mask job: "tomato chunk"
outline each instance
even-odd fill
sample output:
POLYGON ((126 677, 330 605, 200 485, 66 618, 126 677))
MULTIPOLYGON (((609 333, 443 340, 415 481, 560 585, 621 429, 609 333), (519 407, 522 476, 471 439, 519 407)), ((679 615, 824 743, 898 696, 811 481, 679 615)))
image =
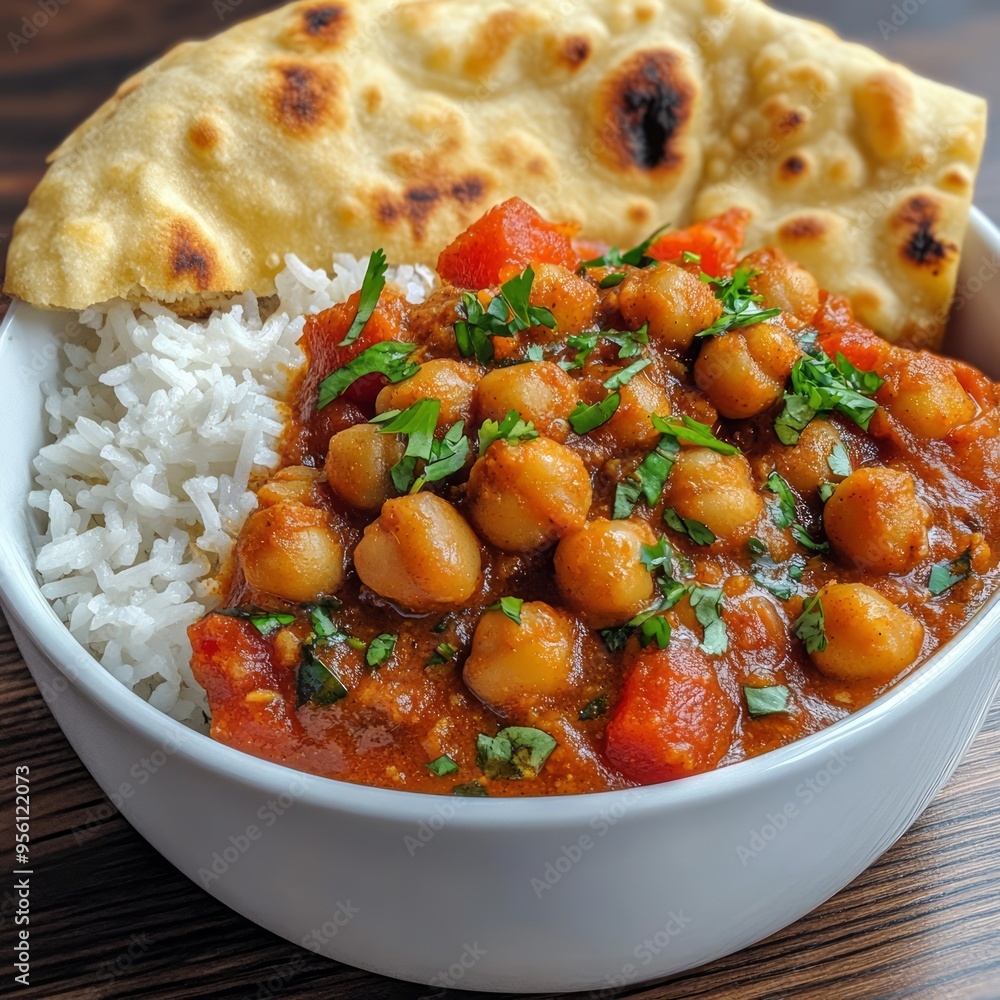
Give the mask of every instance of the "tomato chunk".
POLYGON ((649 248, 648 255, 658 260, 679 263, 685 251, 699 255, 701 269, 714 278, 730 274, 736 269, 739 251, 743 244, 745 231, 751 217, 750 211, 739 208, 733 208, 719 216, 698 222, 686 228, 664 234, 649 248))
POLYGON ((887 359, 892 349, 891 345, 855 319, 850 303, 844 298, 821 292, 819 309, 814 319, 814 324, 819 333, 818 344, 832 359, 840 352, 856 367, 865 371, 877 371, 879 365, 887 359))
POLYGON ((709 657, 696 648, 676 644, 667 650, 647 651, 640 656, 627 679, 620 699, 607 725, 605 753, 610 763, 628 778, 644 785, 667 781, 713 769, 729 749, 732 734, 737 718, 737 707, 719 684, 716 669, 709 657))
POLYGON ((522 270, 531 263, 552 263, 575 269, 580 259, 570 240, 577 228, 573 226, 549 222, 520 198, 514 197, 493 208, 456 238, 439 256, 437 268, 442 279, 462 288, 482 289, 499 283, 504 269, 522 270))

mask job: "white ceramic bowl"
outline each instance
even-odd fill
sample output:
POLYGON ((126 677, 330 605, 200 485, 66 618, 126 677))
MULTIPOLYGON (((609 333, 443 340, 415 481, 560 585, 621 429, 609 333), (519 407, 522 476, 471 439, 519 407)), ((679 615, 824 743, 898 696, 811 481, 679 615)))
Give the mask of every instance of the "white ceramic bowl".
MULTIPOLYGON (((993 599, 951 643, 881 700, 827 730, 757 759, 668 785, 584 796, 519 799, 459 799, 376 789, 303 775, 219 745, 162 715, 116 682, 72 638, 39 593, 32 564, 38 527, 26 504, 31 460, 45 439, 40 384, 57 366, 55 344, 68 316, 43 313, 18 304, 0 330, 0 393, 4 424, 0 447, 0 598, 28 667, 61 727, 93 776, 136 829, 174 865, 236 911, 289 940, 351 965, 431 985, 518 992, 616 988, 684 970, 745 947, 803 916, 862 872, 908 828, 952 772, 983 721, 999 682, 1000 599, 993 599)), ((995 335, 1000 318, 1000 233, 977 212, 966 245, 951 351, 1000 378, 995 335)))

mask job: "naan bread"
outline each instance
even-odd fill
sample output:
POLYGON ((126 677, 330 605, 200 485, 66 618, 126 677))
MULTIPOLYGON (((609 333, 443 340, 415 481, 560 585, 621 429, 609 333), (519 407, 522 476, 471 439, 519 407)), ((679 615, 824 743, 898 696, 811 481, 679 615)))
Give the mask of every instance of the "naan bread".
POLYGON ((127 83, 59 148, 14 232, 5 290, 41 306, 79 309, 113 297, 152 298, 195 310, 234 290, 270 294, 285 252, 295 252, 313 267, 328 266, 334 250, 363 255, 382 245, 392 260, 434 263, 441 247, 492 204, 517 193, 550 217, 578 222, 589 236, 625 246, 666 221, 678 225, 738 204, 753 211, 748 247, 777 244, 810 269, 825 287, 850 296, 861 318, 890 338, 936 343, 946 320, 985 130, 984 101, 920 78, 814 24, 779 14, 756 0, 433 0, 397 3, 385 0, 296 3, 241 24, 208 41, 181 45, 127 83))

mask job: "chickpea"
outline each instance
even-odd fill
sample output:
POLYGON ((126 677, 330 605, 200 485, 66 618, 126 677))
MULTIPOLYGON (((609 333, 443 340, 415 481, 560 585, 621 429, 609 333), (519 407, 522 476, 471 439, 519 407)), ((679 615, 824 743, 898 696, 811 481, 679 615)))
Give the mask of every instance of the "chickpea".
POLYGON ((593 497, 589 476, 581 458, 569 448, 543 437, 515 443, 495 441, 473 467, 468 481, 469 513, 480 534, 494 545, 507 551, 521 552, 541 548, 584 524, 593 497))
POLYGON ((707 395, 720 414, 733 419, 749 418, 769 409, 780 400, 795 361, 801 356, 801 351, 783 326, 772 322, 761 322, 739 331, 707 339, 694 366, 695 382, 707 395))
POLYGON ((414 375, 400 383, 385 386, 379 393, 376 400, 376 412, 382 413, 392 410, 403 410, 424 399, 437 399, 440 403, 437 427, 448 427, 460 420, 469 420, 473 393, 481 373, 473 366, 449 359, 435 359, 423 363, 414 375))
POLYGON ((707 448, 681 448, 669 477, 666 489, 667 504, 675 509, 681 517, 701 521, 719 538, 734 541, 745 540, 764 508, 763 501, 754 489, 749 466, 742 455, 721 455, 707 448))
POLYGON ((758 275, 750 280, 751 288, 763 298, 759 304, 762 309, 778 308, 804 322, 811 322, 819 308, 819 292, 817 283, 811 274, 778 249, 762 249, 748 255, 741 262, 741 267, 759 271, 758 275))
POLYGON ((620 284, 618 294, 619 308, 630 327, 635 330, 648 323, 650 337, 665 347, 685 350, 691 343, 697 333, 707 328, 721 315, 722 307, 709 285, 676 265, 661 263, 654 267, 646 268, 633 273, 620 284))
POLYGON ((616 449, 651 450, 659 440, 660 434, 652 424, 651 415, 655 414, 661 417, 668 417, 672 411, 670 400, 664 388, 647 377, 645 370, 632 377, 619 391, 620 403, 614 414, 594 435, 598 440, 610 442, 616 449))
POLYGON ((262 508, 284 501, 295 501, 307 504, 313 492, 313 485, 322 477, 322 473, 315 469, 303 466, 291 466, 280 469, 257 492, 258 505, 262 508))
POLYGON ((534 265, 535 277, 532 284, 530 299, 531 305, 548 308, 552 312, 557 326, 552 333, 560 338, 581 333, 593 326, 600 299, 598 293, 592 284, 562 266, 542 263, 534 265))
POLYGON ((342 583, 344 575, 344 545, 339 531, 331 515, 321 509, 290 501, 283 501, 257 511, 248 518, 240 534, 236 549, 237 558, 247 581, 253 588, 291 602, 308 602, 334 593, 342 583))
POLYGON ((339 432, 331 437, 325 465, 327 480, 332 491, 352 506, 360 510, 378 510, 388 498, 397 494, 389 470, 404 456, 405 446, 397 435, 383 434, 373 424, 358 424, 339 432))
POLYGON ((857 583, 827 585, 819 593, 825 619, 826 650, 810 653, 811 659, 819 671, 829 677, 844 681, 868 680, 878 682, 890 680, 915 661, 921 652, 924 635, 924 626, 910 614, 894 605, 872 588, 857 583))
POLYGON ((623 623, 645 608, 654 596, 654 579, 641 559, 643 546, 656 544, 656 535, 645 522, 626 520, 609 520, 600 518, 589 522, 577 531, 564 537, 557 547, 554 558, 556 583, 568 605, 586 617, 591 625, 598 628, 623 623))
POLYGON ((532 422, 540 434, 559 442, 565 441, 569 432, 568 414, 576 407, 578 394, 575 380, 554 362, 533 362, 495 369, 486 374, 477 386, 474 397, 473 412, 477 423, 489 418, 501 422, 510 410, 516 410, 524 420, 532 422))
POLYGON ((841 556, 859 567, 881 573, 906 573, 926 556, 928 549, 927 527, 930 519, 929 510, 917 499, 913 477, 906 472, 881 467, 858 469, 842 482, 825 505, 824 520, 827 535, 834 550, 841 556))
POLYGON ((802 432, 795 445, 781 449, 776 458, 776 468, 780 475, 796 490, 805 497, 817 493, 823 484, 840 482, 843 477, 834 473, 828 461, 836 447, 844 443, 837 426, 831 421, 818 418, 810 422, 802 432))
POLYGON ((476 627, 469 656, 463 668, 463 679, 474 695, 495 713, 508 718, 522 716, 540 707, 539 702, 570 692, 575 662, 575 633, 572 621, 567 615, 542 602, 525 602, 520 609, 520 626, 500 611, 486 611, 476 627))
POLYGON ((462 604, 472 596, 479 582, 481 567, 479 542, 474 532, 452 505, 434 494, 421 492, 387 500, 378 519, 367 527, 354 555, 355 567, 362 582, 372 590, 386 598, 412 610, 431 610, 439 606, 462 604))
POLYGON ((878 368, 886 382, 876 397, 896 419, 919 438, 943 438, 960 425, 971 421, 977 413, 977 407, 960 383, 951 365, 945 360, 927 352, 894 351, 889 361, 878 368))

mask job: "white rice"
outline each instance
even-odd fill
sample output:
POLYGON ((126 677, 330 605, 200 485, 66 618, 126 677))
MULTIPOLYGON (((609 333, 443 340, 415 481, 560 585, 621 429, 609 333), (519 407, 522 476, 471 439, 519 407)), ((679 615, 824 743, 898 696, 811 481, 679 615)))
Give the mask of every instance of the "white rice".
MULTIPOLYGON (((37 487, 29 502, 47 515, 46 540, 35 561, 44 594, 76 637, 114 677, 171 717, 202 727, 208 715, 205 694, 192 677, 186 628, 219 603, 213 580, 248 514, 257 506, 249 479, 275 466, 284 417, 281 400, 303 356, 297 345, 307 315, 327 309, 360 287, 368 260, 336 255, 332 274, 308 268, 292 254, 277 280, 277 307, 263 319, 254 294, 239 295, 202 322, 184 320, 162 306, 147 303, 137 309, 121 300, 90 309, 79 316, 84 333, 63 345, 66 361, 58 381, 44 386, 52 442, 35 459, 37 487)), ((413 302, 422 301, 436 279, 428 268, 401 266, 388 274, 413 302)))

